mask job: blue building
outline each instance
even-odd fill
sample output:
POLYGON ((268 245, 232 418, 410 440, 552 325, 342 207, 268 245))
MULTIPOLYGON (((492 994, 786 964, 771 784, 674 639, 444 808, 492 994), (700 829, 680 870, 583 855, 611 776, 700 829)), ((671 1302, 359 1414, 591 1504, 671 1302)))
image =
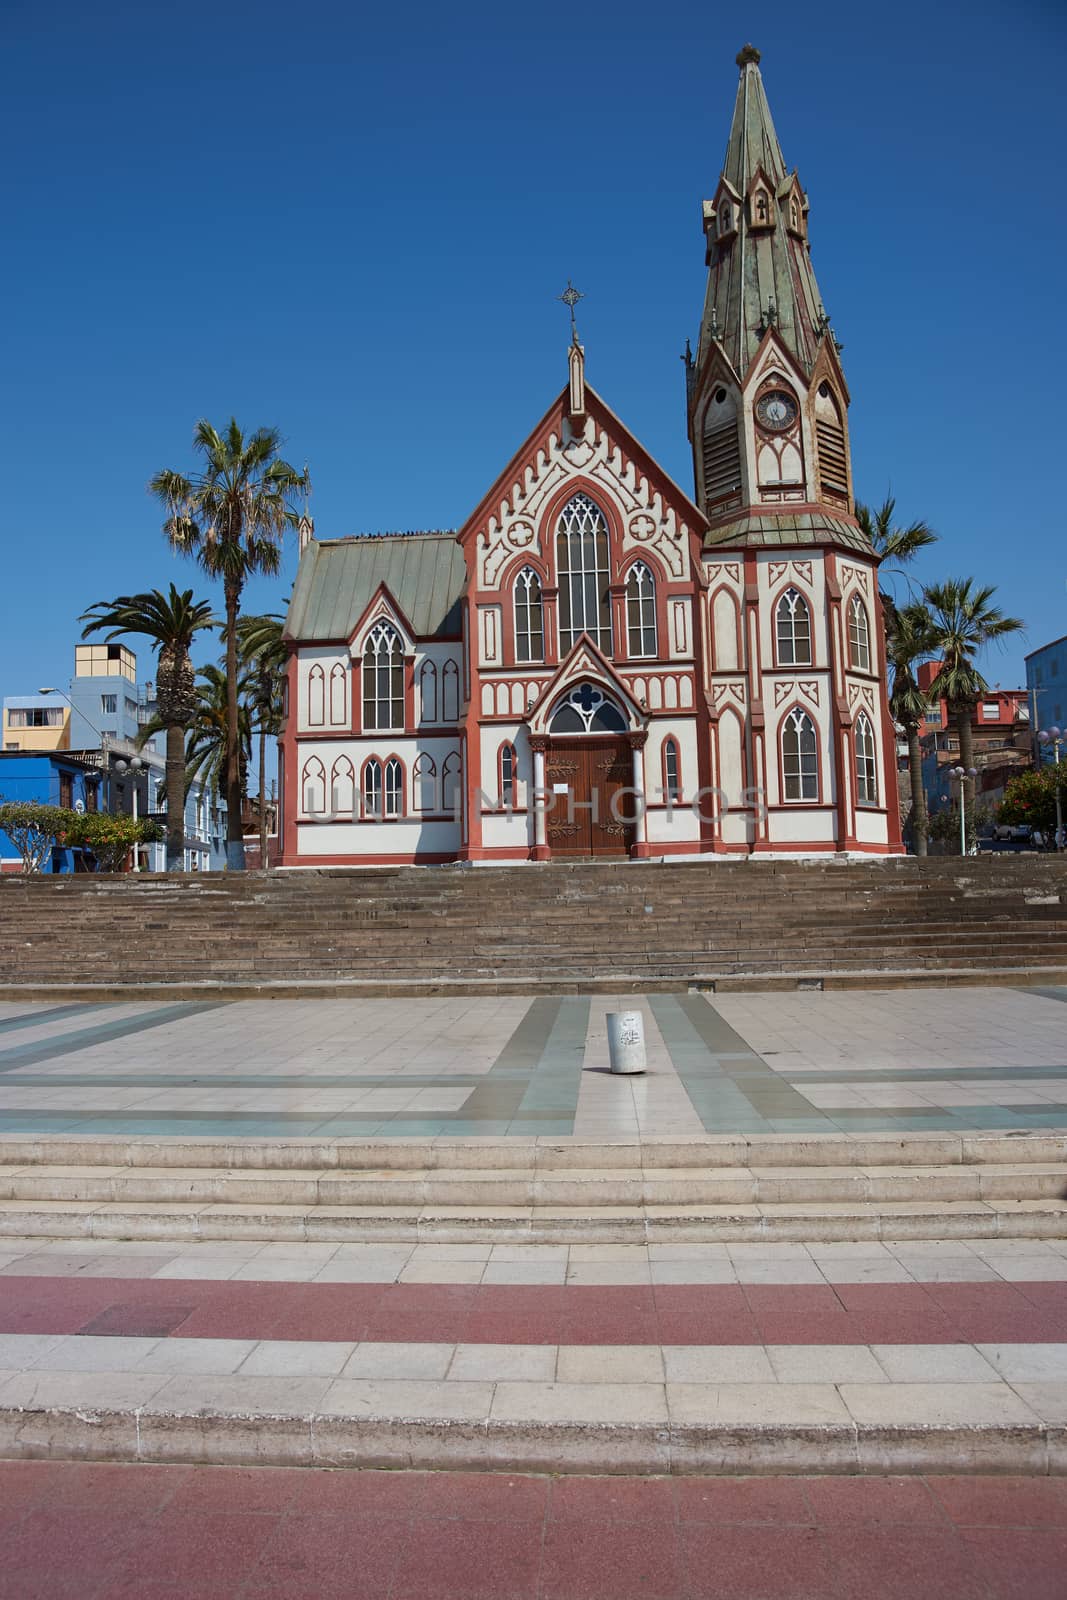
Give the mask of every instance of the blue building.
MULTIPOLYGON (((1025 656, 1027 688, 1031 706, 1031 724, 1035 734, 1055 726, 1063 729, 1067 723, 1067 634, 1025 656)), ((1051 762, 1054 758, 1051 746, 1039 747, 1041 760, 1051 762)))
MULTIPOLYGON (((94 753, 62 751, 28 751, 0 751, 0 802, 37 803, 93 812, 107 808, 107 774, 94 753)), ((52 858, 41 868, 45 872, 70 872, 83 869, 84 864, 79 851, 57 847, 52 858)), ((0 872, 21 870, 21 858, 8 836, 0 831, 0 872)))
MULTIPOLYGON (((164 735, 158 734, 140 746, 139 736, 156 711, 152 682, 138 683, 136 656, 126 645, 114 642, 76 645, 75 670, 67 691, 54 686, 31 695, 5 697, 0 799, 28 801, 164 819, 164 806, 158 795, 165 776, 164 735)), ((222 870, 226 863, 226 809, 223 799, 196 781, 186 793, 184 871, 222 870)), ((165 871, 165 847, 156 843, 140 850, 142 870, 165 871)), ((0 870, 13 870, 21 864, 8 837, 0 833, 0 870)), ((73 851, 58 852, 51 870, 72 871, 80 865, 73 851)))

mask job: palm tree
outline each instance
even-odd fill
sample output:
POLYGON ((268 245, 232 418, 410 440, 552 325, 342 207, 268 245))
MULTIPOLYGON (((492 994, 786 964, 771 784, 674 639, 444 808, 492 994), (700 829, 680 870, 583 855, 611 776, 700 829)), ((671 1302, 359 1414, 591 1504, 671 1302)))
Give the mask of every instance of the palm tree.
MULTIPOLYGON (((894 524, 896 508, 895 497, 887 496, 881 506, 873 510, 859 501, 856 505, 856 518, 871 544, 880 564, 880 580, 890 574, 903 576, 909 581, 903 570, 921 550, 935 543, 938 537, 926 521, 917 520, 905 527, 894 524)), ((883 603, 889 611, 894 605, 892 595, 887 593, 883 582, 883 603)))
MULTIPOLYGON (((204 792, 220 793, 226 772, 228 741, 228 687, 225 672, 218 666, 210 664, 198 669, 193 696, 193 708, 187 729, 181 778, 185 791, 194 782, 198 782, 204 792)), ((243 680, 238 684, 241 695, 238 712, 239 806, 244 799, 251 748, 251 722, 243 697, 247 685, 243 680)), ((158 716, 146 725, 141 737, 148 738, 162 725, 158 716)))
POLYGON ((908 758, 911 795, 910 826, 916 855, 922 857, 927 855, 928 817, 923 786, 919 737, 931 696, 919 687, 915 672, 917 665, 931 656, 935 645, 933 621, 927 608, 919 602, 893 610, 888 630, 887 657, 892 676, 890 699, 890 710, 895 723, 904 729, 908 744, 908 758))
POLYGON ((288 650, 283 637, 284 618, 279 613, 243 616, 238 623, 238 643, 239 657, 250 691, 248 703, 259 744, 259 797, 258 801, 261 867, 267 867, 267 820, 265 786, 265 758, 267 737, 279 735, 282 726, 284 699, 284 677, 288 660, 288 650))
POLYGON ((296 528, 300 517, 292 502, 295 495, 310 488, 307 471, 300 472, 279 456, 280 434, 275 428, 259 428, 246 437, 233 417, 223 435, 203 418, 194 427, 193 448, 203 459, 202 469, 190 477, 168 469, 150 479, 149 489, 167 509, 164 532, 174 549, 194 557, 211 577, 222 580, 225 600, 226 686, 227 700, 225 783, 227 806, 227 863, 233 869, 243 869, 238 692, 237 623, 243 586, 250 574, 277 574, 281 557, 281 540, 286 530, 296 528))
POLYGON ((184 848, 184 734, 193 718, 196 701, 195 677, 189 654, 195 634, 216 624, 209 601, 194 601, 192 589, 179 592, 171 582, 168 594, 155 590, 95 603, 78 619, 85 623, 82 638, 105 629, 108 641, 122 635, 139 635, 152 639, 157 647, 156 684, 157 715, 153 729, 166 731, 166 863, 168 872, 181 870, 184 848))
MULTIPOLYGON (((994 586, 973 587, 973 578, 951 579, 924 590, 924 599, 932 615, 935 651, 942 663, 930 689, 930 698, 944 698, 958 731, 960 763, 967 773, 974 766, 973 733, 973 708, 989 687, 975 665, 975 658, 989 643, 1002 642, 1006 635, 1022 630, 1022 620, 1007 616, 992 601, 994 586)), ((967 851, 973 849, 974 825, 974 782, 969 776, 960 780, 967 814, 967 851)))

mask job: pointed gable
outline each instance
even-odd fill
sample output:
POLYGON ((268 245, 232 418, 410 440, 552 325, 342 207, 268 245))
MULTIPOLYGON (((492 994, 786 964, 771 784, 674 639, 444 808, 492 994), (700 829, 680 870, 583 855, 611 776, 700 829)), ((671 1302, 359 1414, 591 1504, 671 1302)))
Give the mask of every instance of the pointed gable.
POLYGON ((596 685, 608 698, 617 702, 631 729, 640 729, 648 723, 644 711, 601 650, 586 635, 579 639, 545 685, 537 699, 528 710, 527 717, 530 733, 536 736, 548 732, 551 716, 568 691, 584 684, 596 685))
POLYGON ((688 574, 707 520, 586 381, 584 416, 570 416, 570 386, 556 399, 461 528, 458 537, 467 557, 473 584, 480 590, 498 590, 504 574, 525 558, 543 565, 548 558, 557 507, 569 491, 589 493, 614 521, 621 544, 642 547, 658 557, 669 576, 680 578, 688 574))

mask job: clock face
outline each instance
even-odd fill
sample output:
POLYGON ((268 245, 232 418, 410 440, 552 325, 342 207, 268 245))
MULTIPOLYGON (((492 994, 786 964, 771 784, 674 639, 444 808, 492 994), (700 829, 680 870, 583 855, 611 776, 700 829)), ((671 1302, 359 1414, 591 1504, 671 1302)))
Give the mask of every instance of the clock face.
POLYGON ((792 425, 797 416, 797 406, 793 397, 784 391, 771 391, 761 397, 756 406, 756 415, 762 426, 770 431, 783 431, 792 425))

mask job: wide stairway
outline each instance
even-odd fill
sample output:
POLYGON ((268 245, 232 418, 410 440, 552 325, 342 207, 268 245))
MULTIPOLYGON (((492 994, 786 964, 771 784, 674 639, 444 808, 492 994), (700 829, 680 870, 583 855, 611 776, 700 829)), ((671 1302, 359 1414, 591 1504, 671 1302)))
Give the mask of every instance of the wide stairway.
POLYGON ((1063 1473, 1064 1343, 1067 1133, 836 1137, 702 1138, 588 1146, 580 1141, 138 1141, 13 1135, 0 1140, 0 1457, 569 1473, 1063 1473))
POLYGON ((1058 1238, 1067 1234, 1067 1131, 1065 1132, 700 1136, 608 1143, 575 1138, 384 1140, 149 1138, 0 1134, 0 1237, 348 1242, 640 1243, 914 1239, 1058 1238))
POLYGON ((927 981, 1062 983, 1067 977, 1067 859, 1004 855, 970 860, 897 858, 880 861, 549 864, 541 867, 354 869, 234 875, 0 878, 0 995, 15 997, 170 995, 359 994, 564 990, 821 985, 825 987, 927 981))

